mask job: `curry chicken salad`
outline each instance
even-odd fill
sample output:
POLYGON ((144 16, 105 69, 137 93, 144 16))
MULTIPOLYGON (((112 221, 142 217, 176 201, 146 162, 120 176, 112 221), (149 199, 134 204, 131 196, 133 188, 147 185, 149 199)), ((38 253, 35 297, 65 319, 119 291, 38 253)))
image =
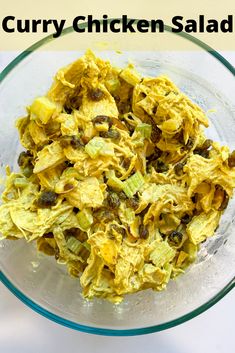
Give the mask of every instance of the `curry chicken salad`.
POLYGON ((141 77, 132 64, 123 69, 116 68, 89 52, 70 65, 59 70, 49 91, 45 96, 37 97, 27 109, 27 115, 16 122, 21 143, 26 150, 20 153, 18 160, 20 171, 14 174, 7 166, 7 176, 0 209, 0 231, 4 238, 13 239, 24 238, 27 242, 36 241, 38 251, 54 257, 59 264, 65 264, 70 275, 79 277, 85 298, 101 297, 118 304, 126 294, 150 288, 159 291, 165 288, 169 280, 183 272, 196 258, 200 243, 214 234, 235 187, 235 152, 230 152, 229 148, 206 138, 203 129, 208 127, 208 120, 204 112, 176 87, 168 77, 141 77))

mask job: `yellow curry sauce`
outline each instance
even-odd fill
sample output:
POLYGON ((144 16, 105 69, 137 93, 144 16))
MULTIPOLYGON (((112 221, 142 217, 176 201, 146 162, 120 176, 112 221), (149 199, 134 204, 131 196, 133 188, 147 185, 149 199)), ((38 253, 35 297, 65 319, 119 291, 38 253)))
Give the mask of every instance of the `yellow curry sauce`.
POLYGON ((235 187, 235 155, 226 147, 205 138, 203 129, 208 126, 208 120, 203 111, 186 96, 165 76, 154 78, 141 77, 132 65, 123 69, 115 68, 89 51, 82 57, 67 67, 59 70, 49 91, 45 96, 36 98, 27 111, 27 115, 17 121, 21 144, 27 150, 19 155, 20 172, 14 173, 7 170, 6 184, 0 208, 0 230, 4 238, 24 238, 28 242, 36 240, 38 250, 55 257, 58 262, 66 264, 69 274, 79 277, 85 298, 101 297, 117 303, 123 299, 123 295, 150 288, 158 291, 164 289, 170 279, 183 272, 196 258, 199 244, 214 234, 223 211, 226 207, 235 187))

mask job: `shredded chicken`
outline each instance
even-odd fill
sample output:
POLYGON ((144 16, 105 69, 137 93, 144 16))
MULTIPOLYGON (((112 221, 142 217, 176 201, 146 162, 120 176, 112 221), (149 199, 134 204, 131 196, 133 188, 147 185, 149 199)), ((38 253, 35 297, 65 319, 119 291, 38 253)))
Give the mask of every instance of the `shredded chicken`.
POLYGON ((210 125, 205 113, 176 87, 168 77, 142 78, 131 64, 123 69, 112 67, 108 61, 102 61, 89 50, 84 56, 58 72, 48 93, 42 97, 37 97, 27 110, 27 115, 17 121, 21 144, 27 149, 20 154, 18 161, 21 170, 16 173, 8 171, 0 209, 0 231, 4 238, 13 239, 25 238, 27 242, 36 241, 38 250, 55 257, 58 262, 66 264, 70 275, 79 277, 85 298, 101 297, 117 304, 123 299, 123 295, 150 288, 158 291, 164 289, 170 279, 183 272, 196 258, 200 243, 214 234, 223 212, 232 196, 235 183, 234 153, 230 153, 229 148, 207 139, 203 130, 210 125))

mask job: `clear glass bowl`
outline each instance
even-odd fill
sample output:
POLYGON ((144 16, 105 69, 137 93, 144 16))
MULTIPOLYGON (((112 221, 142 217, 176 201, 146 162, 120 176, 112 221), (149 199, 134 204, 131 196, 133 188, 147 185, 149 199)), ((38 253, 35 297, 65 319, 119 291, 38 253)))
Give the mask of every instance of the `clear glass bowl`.
MULTIPOLYGON (((53 258, 37 254, 34 244, 27 244, 23 241, 1 241, 0 246, 0 279, 16 296, 35 311, 56 322, 74 329, 91 333, 109 335, 138 335, 163 330, 181 323, 196 316, 213 305, 234 287, 235 259, 235 200, 233 199, 222 218, 221 224, 215 236, 202 245, 197 262, 176 280, 169 283, 167 290, 158 293, 150 290, 126 296, 124 302, 118 306, 101 300, 86 301, 82 298, 79 281, 68 276, 64 267, 57 264, 53 258)), ((15 119, 25 113, 25 106, 31 103, 34 97, 45 93, 48 88, 57 69, 78 58, 86 48, 92 48, 103 58, 109 58, 115 65, 122 66, 130 59, 134 61, 138 69, 145 75, 156 76, 160 74, 167 74, 188 95, 205 110, 216 109, 209 114, 211 124, 206 135, 235 148, 235 110, 232 104, 235 90, 234 69, 224 58, 203 43, 186 34, 177 35, 171 33, 167 27, 164 41, 173 40, 183 43, 185 51, 156 51, 159 46, 156 36, 149 37, 152 48, 148 46, 148 51, 142 48, 146 37, 137 38, 136 46, 129 35, 108 35, 101 39, 100 35, 83 34, 79 36, 70 28, 64 31, 65 35, 55 40, 50 36, 37 43, 17 57, 0 75, 0 141, 1 145, 0 156, 0 175, 5 176, 5 164, 16 170, 17 155, 21 151, 17 131, 14 126, 15 119), (60 50, 68 48, 67 43, 75 43, 80 51, 60 50), (113 49, 123 50, 123 54, 117 53, 113 49)))

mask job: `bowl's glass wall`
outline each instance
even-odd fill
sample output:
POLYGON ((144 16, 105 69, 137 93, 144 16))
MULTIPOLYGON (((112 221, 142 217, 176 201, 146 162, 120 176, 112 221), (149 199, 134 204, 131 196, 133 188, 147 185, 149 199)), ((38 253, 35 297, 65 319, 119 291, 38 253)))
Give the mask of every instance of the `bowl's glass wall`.
MULTIPOLYGON (((208 302, 232 281, 234 277, 235 261, 235 238, 234 234, 235 210, 235 201, 232 200, 222 219, 221 224, 215 236, 205 243, 201 249, 198 260, 186 273, 175 281, 171 281, 166 291, 159 293, 147 291, 127 296, 122 304, 116 306, 101 300, 87 301, 82 298, 79 284, 79 280, 73 279, 68 276, 64 267, 55 263, 54 259, 36 253, 34 244, 27 244, 23 241, 4 241, 0 243, 0 260, 1 270, 16 288, 39 305, 52 313, 79 324, 94 327, 100 327, 112 329, 133 329, 153 326, 162 328, 163 324, 183 316, 208 302)), ((97 53, 102 57, 110 59, 112 63, 122 67, 130 59, 136 63, 138 69, 145 75, 156 76, 160 74, 168 74, 177 85, 206 111, 214 109, 209 115, 211 123, 207 135, 230 146, 235 149, 235 110, 231 103, 234 99, 235 85, 234 78, 230 71, 215 58, 205 51, 176 52, 138 51, 130 51, 119 54, 113 51, 102 50, 97 53)), ((35 51, 15 67, 0 84, 0 175, 5 176, 5 165, 9 164, 12 169, 17 169, 16 160, 21 149, 14 123, 16 118, 25 114, 25 106, 29 105, 35 96, 42 95, 47 91, 58 68, 67 64, 79 57, 83 51, 35 51)))

